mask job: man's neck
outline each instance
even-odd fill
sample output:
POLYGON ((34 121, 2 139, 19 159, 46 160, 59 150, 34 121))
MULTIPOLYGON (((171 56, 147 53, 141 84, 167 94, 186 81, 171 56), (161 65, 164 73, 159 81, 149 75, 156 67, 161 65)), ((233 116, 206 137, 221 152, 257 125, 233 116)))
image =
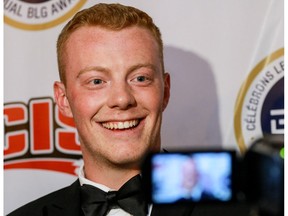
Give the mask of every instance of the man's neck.
POLYGON ((140 170, 135 168, 135 169, 122 168, 109 166, 100 166, 99 163, 92 165, 94 164, 85 163, 84 161, 84 171, 85 177, 91 181, 104 185, 112 189, 118 190, 118 189, 130 179, 140 173, 140 170))

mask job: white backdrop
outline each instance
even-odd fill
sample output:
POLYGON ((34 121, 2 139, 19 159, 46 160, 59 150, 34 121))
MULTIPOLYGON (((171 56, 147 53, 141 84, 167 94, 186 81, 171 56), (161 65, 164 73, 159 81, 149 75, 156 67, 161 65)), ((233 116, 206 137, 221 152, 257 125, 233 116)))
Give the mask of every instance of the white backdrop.
MULTIPOLYGON (((120 0, 117 2, 138 7, 151 15, 162 32, 165 48, 165 61, 166 69, 171 75, 171 99, 168 108, 165 112, 162 133, 162 146, 167 149, 200 148, 222 147, 236 149, 243 153, 256 138, 263 136, 263 128, 267 122, 263 120, 263 107, 273 103, 270 98, 280 98, 280 103, 269 108, 270 114, 268 122, 271 133, 284 133, 284 107, 280 104, 283 97, 282 81, 284 76, 284 0, 257 0, 251 1, 229 0, 212 1, 200 0, 160 0, 154 1, 136 0, 120 0)), ((56 39, 67 19, 78 9, 88 7, 101 1, 94 0, 84 1, 52 0, 41 3, 29 3, 17 0, 4 0, 4 122, 5 126, 4 149, 4 210, 5 214, 35 198, 71 183, 76 179, 76 170, 80 163, 80 155, 75 138, 75 131, 72 124, 58 116, 53 104, 53 82, 58 79, 56 56, 56 39), (61 130, 66 130, 71 145, 59 140, 61 130), (48 9, 54 7, 53 13, 48 9)))

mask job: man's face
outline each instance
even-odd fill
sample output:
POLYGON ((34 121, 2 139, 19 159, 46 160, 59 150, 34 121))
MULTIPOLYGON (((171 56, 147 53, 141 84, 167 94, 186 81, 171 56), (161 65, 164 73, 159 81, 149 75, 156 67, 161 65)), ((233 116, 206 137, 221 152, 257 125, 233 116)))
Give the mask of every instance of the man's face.
POLYGON ((197 183, 198 179, 198 174, 196 165, 194 160, 192 159, 188 159, 188 160, 184 162, 182 169, 182 175, 183 173, 182 180, 182 184, 183 188, 187 189, 188 190, 192 190, 197 183))
POLYGON ((116 165, 138 165, 145 154, 150 151, 160 151, 160 130, 162 113, 169 101, 170 79, 168 74, 164 74, 159 55, 159 49, 156 41, 147 29, 132 27, 117 31, 113 31, 98 27, 86 27, 76 30, 67 41, 65 61, 66 65, 66 82, 65 86, 61 83, 55 83, 54 87, 57 104, 64 115, 73 117, 79 134, 84 160, 91 162, 99 161, 116 165))

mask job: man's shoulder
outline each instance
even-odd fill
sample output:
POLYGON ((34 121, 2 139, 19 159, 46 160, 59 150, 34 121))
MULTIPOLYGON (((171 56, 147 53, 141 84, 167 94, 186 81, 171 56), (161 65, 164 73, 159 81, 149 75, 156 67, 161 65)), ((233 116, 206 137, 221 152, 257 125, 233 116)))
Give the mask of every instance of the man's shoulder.
POLYGON ((49 206, 53 205, 56 207, 60 207, 64 205, 68 202, 67 198, 72 199, 75 197, 75 194, 77 190, 77 186, 79 186, 79 182, 78 180, 73 183, 73 184, 50 193, 35 200, 28 203, 23 206, 20 207, 9 214, 6 216, 22 216, 26 215, 33 216, 40 216, 45 215, 46 208, 49 206))

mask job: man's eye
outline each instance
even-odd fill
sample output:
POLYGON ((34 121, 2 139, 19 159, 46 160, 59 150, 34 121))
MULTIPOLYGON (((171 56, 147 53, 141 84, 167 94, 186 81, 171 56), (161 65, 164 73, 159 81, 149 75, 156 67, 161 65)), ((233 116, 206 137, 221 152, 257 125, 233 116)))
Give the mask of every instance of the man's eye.
POLYGON ((92 84, 97 85, 104 83, 103 82, 103 80, 99 79, 93 79, 91 82, 92 84))
POLYGON ((144 82, 148 80, 148 78, 144 76, 139 76, 135 79, 139 82, 144 82))

